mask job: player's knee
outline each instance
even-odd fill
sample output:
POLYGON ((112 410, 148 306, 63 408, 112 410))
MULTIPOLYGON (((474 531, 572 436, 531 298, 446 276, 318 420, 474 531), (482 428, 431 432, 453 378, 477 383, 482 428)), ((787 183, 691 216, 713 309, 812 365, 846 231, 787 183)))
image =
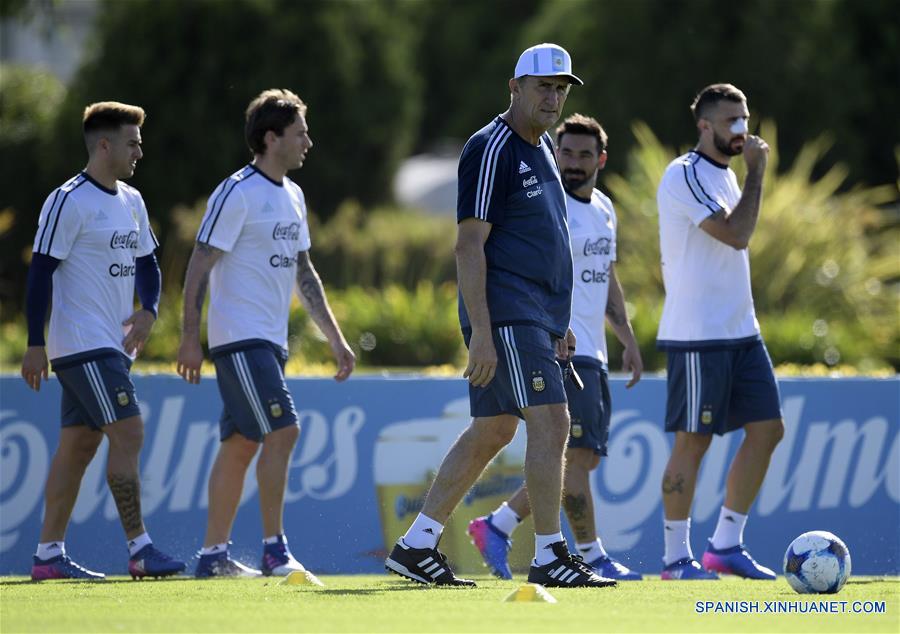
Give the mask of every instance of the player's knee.
POLYGON ((784 425, 781 418, 745 427, 747 435, 764 448, 769 451, 773 451, 781 441, 784 435, 784 425))
POLYGON ((143 444, 144 436, 144 431, 142 422, 138 419, 128 419, 113 424, 107 431, 107 435, 110 443, 110 451, 118 452, 130 455, 135 455, 139 454, 143 444))
POLYGON ((675 443, 673 449, 673 454, 681 456, 696 462, 700 462, 711 443, 712 436, 703 434, 681 432, 676 434, 675 443))
POLYGON ((482 440, 486 446, 495 451, 499 451, 511 442, 516 432, 516 428, 502 425, 485 425, 478 430, 482 440))
POLYGON ((274 431, 267 435, 264 442, 267 444, 271 444, 277 449, 289 452, 292 451, 299 437, 300 431, 299 426, 295 425, 291 425, 274 431))
POLYGON ((60 444, 59 452, 63 453, 68 460, 77 464, 84 465, 89 464, 94 457, 102 441, 102 434, 96 433, 97 434, 83 435, 65 445, 60 444))

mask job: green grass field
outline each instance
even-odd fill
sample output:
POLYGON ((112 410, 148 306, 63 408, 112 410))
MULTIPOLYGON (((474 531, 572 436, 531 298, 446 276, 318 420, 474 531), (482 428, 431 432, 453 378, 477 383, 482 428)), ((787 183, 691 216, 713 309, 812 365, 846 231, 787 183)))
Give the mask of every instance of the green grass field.
POLYGON ((621 584, 613 589, 551 590, 558 603, 507 603, 502 600, 520 584, 479 576, 477 589, 443 589, 418 587, 395 577, 381 576, 323 576, 326 587, 280 585, 277 580, 259 579, 198 581, 187 577, 172 580, 135 582, 125 578, 113 578, 101 583, 56 582, 32 583, 26 579, 11 577, 0 580, 0 629, 5 634, 17 632, 481 632, 667 632, 900 632, 900 579, 853 577, 838 595, 823 596, 797 595, 782 578, 773 584, 732 579, 715 582, 665 582, 654 580, 621 584), (847 613, 736 614, 696 613, 697 601, 757 601, 762 612, 767 600, 806 605, 818 601, 847 601, 847 613), (883 614, 852 613, 855 601, 884 602, 883 614))

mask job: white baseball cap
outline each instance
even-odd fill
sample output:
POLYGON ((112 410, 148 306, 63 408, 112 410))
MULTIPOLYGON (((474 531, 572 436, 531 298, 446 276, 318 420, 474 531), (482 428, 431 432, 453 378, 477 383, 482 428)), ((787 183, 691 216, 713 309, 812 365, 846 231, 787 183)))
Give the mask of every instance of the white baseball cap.
POLYGON ((583 85, 583 81, 572 73, 572 66, 571 57, 567 51, 558 45, 550 43, 543 43, 526 49, 520 56, 515 68, 514 78, 519 78, 526 75, 537 76, 559 76, 568 78, 572 84, 583 85))

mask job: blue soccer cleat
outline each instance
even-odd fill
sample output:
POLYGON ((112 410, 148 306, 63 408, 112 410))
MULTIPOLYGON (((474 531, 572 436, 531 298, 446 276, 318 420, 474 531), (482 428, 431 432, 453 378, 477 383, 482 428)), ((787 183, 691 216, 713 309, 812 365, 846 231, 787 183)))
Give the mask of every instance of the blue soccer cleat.
POLYGON ((724 549, 715 549, 710 542, 702 558, 703 567, 710 571, 739 576, 747 579, 762 580, 776 580, 776 575, 772 570, 757 563, 747 551, 743 544, 724 549))
POLYGON ((265 544, 264 549, 261 566, 261 573, 265 576, 287 576, 294 572, 300 572, 305 574, 307 578, 313 580, 314 583, 320 583, 316 577, 311 573, 298 561, 294 558, 285 541, 279 538, 279 541, 273 544, 265 544))
POLYGON ((128 566, 129 572, 133 579, 141 579, 147 576, 157 578, 175 575, 185 570, 186 564, 167 555, 157 549, 151 543, 146 545, 130 557, 128 566))
POLYGON ((207 555, 200 555, 195 572, 195 578, 230 577, 259 577, 262 573, 230 558, 227 550, 207 555))
POLYGON ((33 581, 56 579, 105 580, 104 574, 91 571, 81 566, 63 554, 44 561, 34 555, 31 576, 33 581))
POLYGON ((472 543, 479 551, 485 564, 490 570, 493 575, 506 580, 512 579, 512 575, 508 560, 508 556, 512 543, 511 539, 494 526, 489 516, 483 516, 470 521, 467 531, 472 539, 472 543))
POLYGON ((643 578, 641 574, 626 567, 618 561, 607 556, 602 556, 588 563, 588 565, 601 577, 622 581, 637 581, 643 578))
POLYGON ((715 572, 707 571, 694 559, 690 557, 685 557, 670 564, 664 567, 661 576, 661 580, 718 580, 719 578, 715 572))

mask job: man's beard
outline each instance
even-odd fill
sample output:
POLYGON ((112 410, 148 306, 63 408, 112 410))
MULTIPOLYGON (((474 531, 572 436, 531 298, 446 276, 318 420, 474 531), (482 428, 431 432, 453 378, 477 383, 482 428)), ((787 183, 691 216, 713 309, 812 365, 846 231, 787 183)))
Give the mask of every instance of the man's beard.
POLYGON ((736 156, 742 153, 744 140, 742 137, 735 137, 731 139, 731 142, 727 142, 717 134, 714 133, 714 145, 719 152, 727 156, 736 156), (736 149, 731 143, 738 139, 742 140, 740 146, 736 149))
POLYGON ((564 187, 568 191, 573 191, 577 190, 589 182, 593 178, 597 171, 588 174, 582 171, 565 170, 562 175, 564 187))

